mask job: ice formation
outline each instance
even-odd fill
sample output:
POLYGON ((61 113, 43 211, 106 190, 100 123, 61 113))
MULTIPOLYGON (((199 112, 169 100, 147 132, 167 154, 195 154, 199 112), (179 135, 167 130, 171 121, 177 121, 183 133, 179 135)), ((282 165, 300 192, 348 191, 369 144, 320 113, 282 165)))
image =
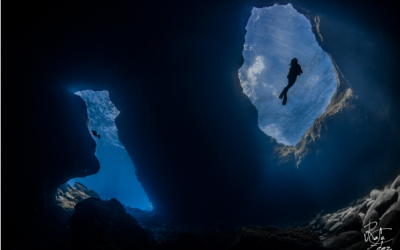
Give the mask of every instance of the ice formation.
POLYGON ((324 113, 337 87, 337 81, 334 67, 328 54, 321 49, 316 40, 315 36, 312 32, 310 21, 303 15, 297 12, 289 3, 288 5, 278 5, 262 8, 253 8, 251 16, 246 27, 247 32, 243 51, 244 63, 239 72, 239 78, 244 91, 258 111, 258 125, 263 132, 275 138, 278 142, 288 145, 295 145, 312 125, 316 118, 324 113), (287 104, 283 107, 282 100, 277 97, 288 83, 287 76, 290 62, 292 58, 297 58, 302 68, 304 73, 297 77, 297 81, 289 91, 287 104))
POLYGON ((123 204, 142 209, 147 209, 152 207, 144 190, 137 178, 135 172, 135 168, 125 148, 120 142, 118 138, 118 131, 115 122, 115 120, 120 113, 110 100, 108 91, 99 91, 85 90, 74 93, 83 99, 86 103, 89 117, 89 133, 92 129, 102 136, 100 139, 92 135, 97 144, 96 151, 96 155, 100 163, 100 170, 97 174, 83 178, 73 179, 83 184, 89 189, 92 189, 105 199, 115 198, 123 204))

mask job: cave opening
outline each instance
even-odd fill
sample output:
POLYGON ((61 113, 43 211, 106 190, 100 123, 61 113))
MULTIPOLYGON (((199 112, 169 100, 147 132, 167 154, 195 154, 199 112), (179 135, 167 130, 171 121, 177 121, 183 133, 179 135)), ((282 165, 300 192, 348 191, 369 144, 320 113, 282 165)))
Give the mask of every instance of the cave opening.
POLYGON ((85 101, 87 108, 89 120, 88 128, 91 135, 96 143, 96 156, 100 163, 100 169, 98 173, 84 178, 76 178, 69 181, 69 185, 75 182, 83 183, 82 184, 98 193, 102 198, 107 199, 115 198, 125 205, 146 210, 152 210, 153 207, 144 190, 139 179, 137 178, 134 165, 124 146, 119 142, 118 130, 114 121, 120 113, 110 99, 109 92, 105 90, 101 91, 83 90, 75 93, 85 101), (92 130, 96 131, 97 136, 92 133, 92 130))
POLYGON ((291 4, 275 5, 269 7, 259 8, 253 8, 246 27, 247 31, 243 51, 244 64, 239 70, 239 79, 244 92, 249 98, 258 111, 258 126, 266 134, 276 139, 278 143, 282 143, 286 145, 296 145, 317 118, 325 112, 337 88, 338 82, 336 71, 330 57, 319 45, 312 30, 310 20, 298 12, 291 4), (297 58, 303 72, 297 79, 296 83, 290 89, 288 93, 288 101, 286 105, 282 105, 282 100, 277 97, 288 84, 287 76, 290 62, 292 58, 297 58))

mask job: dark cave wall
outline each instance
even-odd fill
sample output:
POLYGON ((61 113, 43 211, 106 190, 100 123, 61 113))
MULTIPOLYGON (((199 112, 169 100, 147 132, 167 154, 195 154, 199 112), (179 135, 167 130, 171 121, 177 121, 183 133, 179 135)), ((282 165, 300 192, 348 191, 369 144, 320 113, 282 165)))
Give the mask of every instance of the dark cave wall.
MULTIPOLYGON (((116 121, 120 139, 130 155, 137 170, 137 175, 156 210, 166 216, 189 222, 204 224, 224 221, 230 223, 270 223, 286 217, 301 215, 326 206, 339 206, 398 174, 397 142, 399 138, 399 87, 395 76, 398 68, 398 50, 394 45, 398 42, 396 20, 389 5, 369 5, 359 1, 344 4, 339 1, 292 1, 294 7, 301 7, 309 17, 320 16, 321 45, 334 59, 347 81, 342 84, 351 88, 354 94, 349 107, 319 122, 321 132, 319 141, 307 143, 307 151, 298 168, 296 156, 289 155, 285 162, 278 155, 279 144, 258 129, 256 109, 242 92, 237 73, 243 62, 242 54, 246 25, 252 6, 269 6, 275 2, 220 1, 183 3, 177 2, 150 2, 135 4, 114 1, 90 3, 58 2, 48 6, 25 6, 38 11, 31 21, 10 19, 3 46, 7 48, 3 56, 9 64, 4 66, 3 87, 9 106, 10 131, 17 136, 9 150, 16 154, 23 151, 26 157, 17 159, 19 168, 6 167, 8 181, 24 184, 14 193, 20 193, 33 182, 38 186, 31 190, 40 190, 49 182, 46 176, 57 183, 80 174, 83 166, 91 165, 91 173, 97 172, 94 156, 94 144, 77 110, 82 110, 78 100, 62 91, 55 79, 32 81, 36 76, 53 75, 72 92, 83 89, 108 90, 113 102, 121 113, 116 121), (33 141, 52 151, 36 161, 48 161, 39 172, 31 160, 40 155, 41 147, 31 147, 33 141), (70 134, 56 137, 58 132, 65 132, 74 127, 70 134), (28 173, 21 180, 20 172, 28 173), (21 104, 14 101, 21 97, 22 90, 21 104)), ((13 160, 8 153, 7 162, 13 160)))
POLYGON ((390 24, 398 23, 396 16, 390 14, 389 5, 378 5, 371 3, 364 3, 362 9, 358 2, 347 4, 345 8, 341 3, 328 2, 308 3, 298 1, 291 4, 312 21, 314 34, 317 30, 314 17, 319 17, 319 29, 322 39, 316 34, 321 47, 330 54, 340 72, 340 84, 333 102, 340 103, 340 94, 351 88, 352 97, 344 101, 345 105, 335 115, 327 114, 317 119, 313 126, 294 149, 293 153, 286 156, 289 162, 295 158, 299 168, 299 175, 297 180, 300 184, 308 204, 300 206, 300 209, 335 207, 346 204, 357 197, 362 197, 371 189, 385 184, 388 179, 393 179, 400 171, 396 147, 399 136, 398 128, 399 120, 398 84, 396 80, 398 49, 395 45, 399 40, 397 29, 390 24))
POLYGON ((79 97, 70 93, 53 78, 46 73, 26 74, 20 74, 15 68, 2 73, 2 89, 5 94, 5 109, 2 115, 4 127, 2 131, 7 140, 3 141, 2 182, 4 186, 2 194, 3 210, 6 215, 4 221, 12 223, 12 227, 18 227, 19 222, 50 205, 55 204, 55 194, 58 187, 72 178, 88 176, 97 173, 99 169, 99 162, 94 154, 96 145, 89 133, 86 125, 88 121, 86 106, 83 100, 79 97))
MULTIPOLYGON (((7 56, 10 51, 4 50, 2 59, 8 63, 2 69, 2 98, 3 102, 2 115, 2 160, 1 164, 2 190, 2 237, 10 249, 16 249, 16 242, 30 248, 42 240, 37 235, 46 235, 47 240, 58 230, 54 227, 49 230, 50 234, 45 233, 46 229, 32 226, 33 222, 43 219, 42 215, 48 212, 47 208, 55 203, 56 189, 71 178, 88 176, 97 173, 99 169, 99 162, 94 154, 96 144, 90 135, 86 124, 88 119, 85 102, 79 97, 70 93, 53 78, 49 72, 31 71, 27 68, 15 66, 14 61, 7 56)), ((15 58, 16 62, 22 58, 15 58)), ((41 245, 42 249, 48 247, 41 245)))
MULTIPOLYGON (((398 84, 396 84, 397 60, 399 53, 396 43, 398 39, 397 27, 390 26, 397 21, 386 7, 391 5, 377 6, 373 3, 365 3, 362 10, 357 2, 344 9, 337 6, 330 6, 329 11, 319 6, 309 7, 310 15, 320 16, 320 31, 323 41, 319 41, 323 49, 331 55, 344 77, 341 84, 351 89, 353 97, 349 101, 349 106, 336 114, 323 120, 315 128, 321 128, 320 139, 315 143, 308 143, 308 154, 299 166, 313 172, 321 172, 326 181, 321 190, 325 197, 333 196, 327 200, 327 204, 336 205, 338 200, 349 201, 356 196, 362 196, 370 189, 382 184, 399 173, 399 161, 395 148, 400 134, 398 130, 399 118, 398 84), (341 183, 353 183, 352 191, 348 191, 349 187, 341 183), (336 186, 336 190, 327 190, 336 186)), ((311 175, 304 175, 304 179, 308 182, 312 181, 311 175)))
MULTIPOLYGON (((159 111, 162 115, 158 121, 152 119, 138 131, 149 131, 143 140, 121 139, 133 146, 130 151, 138 167, 138 174, 149 175, 154 171, 161 174, 150 178, 163 185, 154 186, 152 180, 146 190, 155 192, 153 203, 167 213, 173 213, 186 220, 221 220, 241 222, 270 221, 283 216, 293 216, 310 212, 314 209, 343 205, 356 197, 363 196, 373 188, 397 175, 399 171, 395 147, 399 138, 397 127, 399 123, 396 78, 398 49, 394 45, 398 39, 388 23, 393 23, 392 16, 386 14, 387 20, 382 20, 389 9, 372 5, 363 6, 368 10, 360 10, 358 3, 347 5, 344 11, 340 2, 317 3, 298 1, 294 6, 305 10, 312 21, 316 15, 320 17, 321 47, 331 55, 344 77, 339 88, 340 94, 350 87, 353 94, 346 107, 334 115, 320 120, 317 125, 319 138, 316 142, 308 142, 302 161, 296 170, 297 159, 291 159, 282 166, 274 151, 276 143, 255 128, 256 118, 251 108, 244 109, 248 104, 247 98, 241 95, 241 89, 235 93, 229 93, 233 81, 238 87, 237 72, 243 61, 230 59, 233 54, 241 53, 245 26, 248 17, 240 19, 242 15, 250 10, 249 5, 230 5, 231 9, 219 12, 221 18, 213 18, 212 27, 196 27, 201 35, 201 28, 218 31, 208 35, 208 39, 219 38, 213 45, 212 53, 202 49, 184 50, 182 62, 191 67, 200 61, 212 68, 209 76, 204 70, 188 71, 185 65, 175 67, 191 73, 184 81, 194 87, 176 87, 177 91, 182 90, 184 109, 191 110, 176 119, 192 121, 196 126, 175 127, 175 120, 167 127, 165 121, 172 119, 170 111, 178 108, 170 108, 164 101, 159 111), (188 146, 200 140, 205 147, 201 149, 188 146), (220 91, 215 97, 209 90, 216 91, 213 82, 218 82, 220 91), (146 149, 143 143, 146 139, 151 138, 152 144, 146 149), (163 157, 155 156, 150 160, 147 152, 152 152, 163 157), (244 134, 244 131, 255 130, 254 134, 244 134), (187 94, 198 85, 196 93, 187 94), (234 75, 230 80, 226 68, 234 75), (187 180, 187 176, 196 176, 195 180, 187 180), (380 22, 375 21, 371 16, 380 17, 380 22), (229 54, 221 53, 229 47, 229 54), (177 143, 176 138, 186 138, 177 143), (202 136, 206 129, 208 137, 202 136), (203 77, 202 83, 195 80, 203 77), (140 168, 141 163, 148 169, 140 168), (198 57, 197 51, 203 52, 198 57), (205 154, 213 157, 204 158, 205 154), (219 218, 209 218, 214 215, 219 218)), ((121 115, 118 126, 128 126, 121 115)), ((262 7, 270 4, 257 2, 255 6, 262 7)), ((159 90, 161 96, 167 92, 159 90)), ((166 99, 157 95, 162 101, 166 99)))

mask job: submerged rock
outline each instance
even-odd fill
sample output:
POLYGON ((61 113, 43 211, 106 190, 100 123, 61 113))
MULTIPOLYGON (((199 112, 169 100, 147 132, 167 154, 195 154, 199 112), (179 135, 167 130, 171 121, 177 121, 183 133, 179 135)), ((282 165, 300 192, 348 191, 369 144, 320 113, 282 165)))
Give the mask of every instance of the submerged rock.
POLYGON ((377 189, 375 189, 370 192, 372 193, 369 193, 369 197, 374 200, 376 200, 381 193, 382 192, 377 189))
POLYGON ((343 223, 342 222, 338 222, 334 224, 329 230, 330 233, 334 233, 337 229, 341 227, 343 223))
POLYGON ((260 227, 262 226, 243 226, 245 227, 240 227, 230 233, 228 237, 232 242, 232 249, 238 250, 241 249, 308 249, 322 249, 322 246, 318 237, 314 232, 309 229, 303 228, 278 228, 270 226, 260 227))
POLYGON ((279 228, 271 226, 262 226, 252 225, 236 227, 230 227, 222 224, 211 230, 189 230, 169 235, 167 231, 163 233, 165 234, 157 239, 157 250, 164 250, 168 249, 181 250, 226 249, 234 250, 249 249, 255 250, 260 249, 294 249, 299 250, 304 249, 323 249, 318 236, 311 230, 304 228, 279 228))
POLYGON ((364 239, 363 238, 362 234, 358 231, 347 231, 349 232, 344 232, 337 236, 334 236, 330 238, 323 243, 323 246, 328 249, 344 249, 351 246, 360 241, 364 239))
POLYGON ((348 250, 367 250, 368 247, 366 242, 365 241, 362 241, 358 242, 354 244, 347 248, 345 249, 348 250))
POLYGON ((396 233, 400 231, 400 203, 396 202, 381 218, 377 227, 375 228, 388 228, 388 230, 385 230, 384 234, 387 239, 395 237, 396 233))
POLYGON ((364 201, 358 208, 357 210, 359 214, 360 212, 364 214, 368 211, 368 201, 364 201))
POLYGON ((385 213, 381 216, 380 221, 382 221, 390 212, 395 211, 399 213, 400 211, 400 201, 398 201, 394 203, 388 208, 390 209, 387 209, 385 213))
POLYGON ((399 231, 393 240, 392 245, 391 244, 392 249, 400 249, 400 231, 399 231))
POLYGON ((329 219, 325 224, 324 230, 328 230, 327 231, 334 225, 338 222, 340 221, 337 219, 329 219))
POLYGON ((157 214, 155 214, 152 212, 141 210, 143 209, 128 207, 130 206, 125 206, 123 205, 126 210, 126 212, 133 216, 138 222, 140 226, 146 227, 150 229, 154 229, 163 225, 165 221, 157 214))
POLYGON ((351 208, 353 207, 349 208, 346 214, 342 219, 342 221, 344 221, 351 217, 355 216, 358 212, 357 213, 357 208, 351 208))
MULTIPOLYGON (((370 192, 370 195, 352 202, 353 206, 342 208, 336 211, 331 211, 325 215, 321 212, 317 218, 312 216, 309 220, 309 228, 314 230, 319 236, 324 243, 324 247, 331 249, 365 250, 371 247, 371 243, 364 240, 358 236, 366 233, 367 230, 374 231, 380 228, 386 228, 382 235, 388 240, 393 239, 392 249, 400 249, 399 245, 400 219, 400 186, 395 189, 392 188, 380 190, 375 189, 370 192), (324 232, 318 229, 314 224, 319 224, 324 227, 324 232), (367 223, 371 223, 369 228, 367 223)), ((400 176, 395 180, 390 187, 395 187, 400 178, 400 176)))
POLYGON ((78 203, 75 208, 75 212, 69 221, 71 232, 71 248, 101 249, 152 249, 154 246, 154 240, 151 234, 140 226, 135 218, 128 214, 120 202, 115 199, 105 201, 95 198, 90 198, 78 203))
POLYGON ((96 198, 100 198, 100 197, 95 191, 91 190, 89 190, 76 183, 72 186, 71 186, 67 183, 66 183, 62 185, 57 189, 56 198, 56 204, 61 207, 68 211, 74 210, 75 207, 78 202, 82 201, 91 197, 96 198))
POLYGON ((385 190, 379 195, 377 199, 371 206, 366 214, 363 224, 364 227, 367 224, 371 221, 377 221, 392 204, 397 201, 398 197, 398 194, 396 190, 392 189, 388 189, 386 190, 385 190))
POLYGON ((367 204, 368 209, 375 201, 376 200, 369 200, 367 204))
POLYGON ((344 232, 351 231, 360 231, 360 230, 362 226, 362 219, 358 216, 353 216, 343 221, 343 223, 334 234, 334 235, 338 235, 344 232))
POLYGON ((195 250, 203 250, 210 249, 206 242, 214 237, 210 237, 203 239, 203 235, 199 232, 188 231, 186 232, 182 232, 175 235, 168 235, 159 239, 157 242, 156 250, 168 250, 172 249, 177 250, 184 250, 188 249, 195 250))
POLYGON ((396 188, 400 187, 400 174, 394 181, 391 186, 390 188, 393 189, 398 189, 396 188))
POLYGON ((396 188, 398 189, 396 189, 399 195, 398 200, 399 202, 400 200, 400 186, 398 187, 396 188))

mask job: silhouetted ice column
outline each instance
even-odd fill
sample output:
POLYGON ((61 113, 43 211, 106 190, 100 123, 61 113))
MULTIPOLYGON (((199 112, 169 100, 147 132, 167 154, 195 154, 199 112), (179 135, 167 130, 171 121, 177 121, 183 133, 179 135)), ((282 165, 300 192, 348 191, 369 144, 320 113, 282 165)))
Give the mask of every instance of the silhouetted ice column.
POLYGON ((253 8, 251 16, 247 24, 243 56, 245 60, 239 71, 239 77, 244 92, 250 99, 257 109, 259 117, 258 123, 261 130, 274 138, 279 142, 288 145, 295 145, 312 125, 316 118, 324 113, 337 87, 337 80, 333 65, 327 53, 320 48, 312 31, 310 22, 306 17, 295 10, 289 3, 288 5, 276 5, 264 8, 253 8), (287 77, 290 60, 296 57, 304 72, 301 76, 298 76, 295 85, 288 91, 288 101, 286 106, 282 106, 282 100, 277 97, 288 83, 287 77))
POLYGON ((147 209, 152 207, 146 194, 136 176, 135 172, 135 168, 125 148, 120 142, 118 138, 118 131, 114 121, 120 113, 110 100, 108 91, 98 91, 86 90, 75 93, 84 99, 87 106, 89 118, 89 130, 94 130, 101 135, 101 139, 97 138, 92 135, 97 144, 96 151, 96 155, 100 162, 100 170, 97 174, 83 178, 76 178, 75 180, 83 184, 89 189, 93 189, 101 196, 106 199, 115 198, 126 205, 143 209, 147 209))

